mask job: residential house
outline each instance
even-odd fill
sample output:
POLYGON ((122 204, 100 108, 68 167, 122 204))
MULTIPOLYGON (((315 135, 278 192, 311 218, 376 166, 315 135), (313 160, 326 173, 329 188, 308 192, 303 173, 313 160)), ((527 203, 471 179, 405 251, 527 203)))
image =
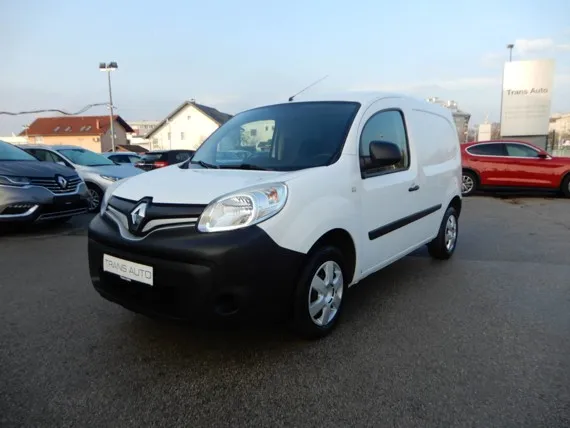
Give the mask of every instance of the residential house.
MULTIPOLYGON (((28 143, 54 145, 72 145, 79 146, 98 153, 109 151, 112 149, 110 118, 109 116, 59 116, 57 117, 46 117, 38 118, 24 131, 19 135, 27 137, 28 143)), ((128 143, 126 134, 134 131, 120 116, 116 115, 113 122, 115 137, 115 146, 124 145, 128 143)))
POLYGON ((184 102, 173 111, 152 130, 144 137, 151 141, 151 150, 186 149, 195 150, 202 144, 204 140, 214 132, 219 127, 230 119, 232 115, 218 111, 217 109, 196 103, 194 100, 184 102))

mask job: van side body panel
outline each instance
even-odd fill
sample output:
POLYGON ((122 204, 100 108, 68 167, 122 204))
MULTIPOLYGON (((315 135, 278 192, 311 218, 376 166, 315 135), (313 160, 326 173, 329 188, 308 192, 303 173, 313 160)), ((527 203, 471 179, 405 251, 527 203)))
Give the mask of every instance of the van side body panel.
POLYGON ((330 166, 303 171, 287 182, 289 189, 289 200, 280 214, 258 225, 279 245, 291 250, 306 254, 323 235, 334 229, 342 229, 348 232, 355 244, 356 258, 353 284, 399 259, 432 240, 437 234, 446 208, 454 197, 460 197, 461 163, 459 142, 450 111, 406 98, 387 97, 374 100, 369 104, 362 106, 353 123, 339 160, 330 166), (404 116, 410 154, 410 164, 407 170, 363 179, 360 171, 359 148, 361 133, 368 120, 379 111, 398 109, 404 116), (419 186, 419 191, 408 191, 415 185, 419 186), (405 225, 397 228, 402 219, 405 225))

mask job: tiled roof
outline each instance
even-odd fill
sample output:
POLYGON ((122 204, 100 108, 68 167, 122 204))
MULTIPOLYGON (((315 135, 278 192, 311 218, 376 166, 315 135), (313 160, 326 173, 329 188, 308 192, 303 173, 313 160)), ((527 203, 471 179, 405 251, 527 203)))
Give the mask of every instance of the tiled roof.
MULTIPOLYGON (((60 116, 56 117, 48 117, 38 118, 24 131, 19 135, 36 136, 77 136, 81 135, 92 136, 99 136, 105 134, 110 126, 109 116, 60 116)), ((113 118, 124 128, 126 132, 133 132, 132 128, 119 116, 117 115, 113 118)))
POLYGON ((145 138, 149 138, 166 124, 168 120, 170 120, 187 106, 192 105, 221 126, 223 124, 232 118, 233 116, 229 114, 221 112, 216 109, 215 108, 196 103, 195 101, 185 101, 172 112, 149 132, 145 136, 145 138))

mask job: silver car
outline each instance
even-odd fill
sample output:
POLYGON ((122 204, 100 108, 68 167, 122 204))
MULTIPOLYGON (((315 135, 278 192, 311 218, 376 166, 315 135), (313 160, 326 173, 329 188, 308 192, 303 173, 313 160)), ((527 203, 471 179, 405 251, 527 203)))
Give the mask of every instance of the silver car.
POLYGON ((104 156, 78 146, 64 145, 54 145, 50 146, 41 144, 43 145, 21 145, 20 147, 41 161, 57 163, 67 166, 76 170, 79 175, 85 182, 87 186, 89 194, 89 212, 95 212, 99 209, 104 194, 106 190, 113 182, 145 172, 130 164, 118 164, 104 156))
POLYGON ((74 216, 86 213, 88 206, 88 193, 86 185, 74 170, 62 165, 43 163, 21 149, 6 142, 0 141, 0 223, 30 223, 46 221, 65 221, 74 216))

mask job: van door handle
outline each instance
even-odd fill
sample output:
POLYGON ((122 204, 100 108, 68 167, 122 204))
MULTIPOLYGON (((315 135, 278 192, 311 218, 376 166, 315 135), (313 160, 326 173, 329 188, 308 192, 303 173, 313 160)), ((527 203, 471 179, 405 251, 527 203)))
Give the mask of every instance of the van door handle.
POLYGON ((419 190, 420 186, 418 185, 414 185, 408 189, 410 193, 411 192, 419 190))

